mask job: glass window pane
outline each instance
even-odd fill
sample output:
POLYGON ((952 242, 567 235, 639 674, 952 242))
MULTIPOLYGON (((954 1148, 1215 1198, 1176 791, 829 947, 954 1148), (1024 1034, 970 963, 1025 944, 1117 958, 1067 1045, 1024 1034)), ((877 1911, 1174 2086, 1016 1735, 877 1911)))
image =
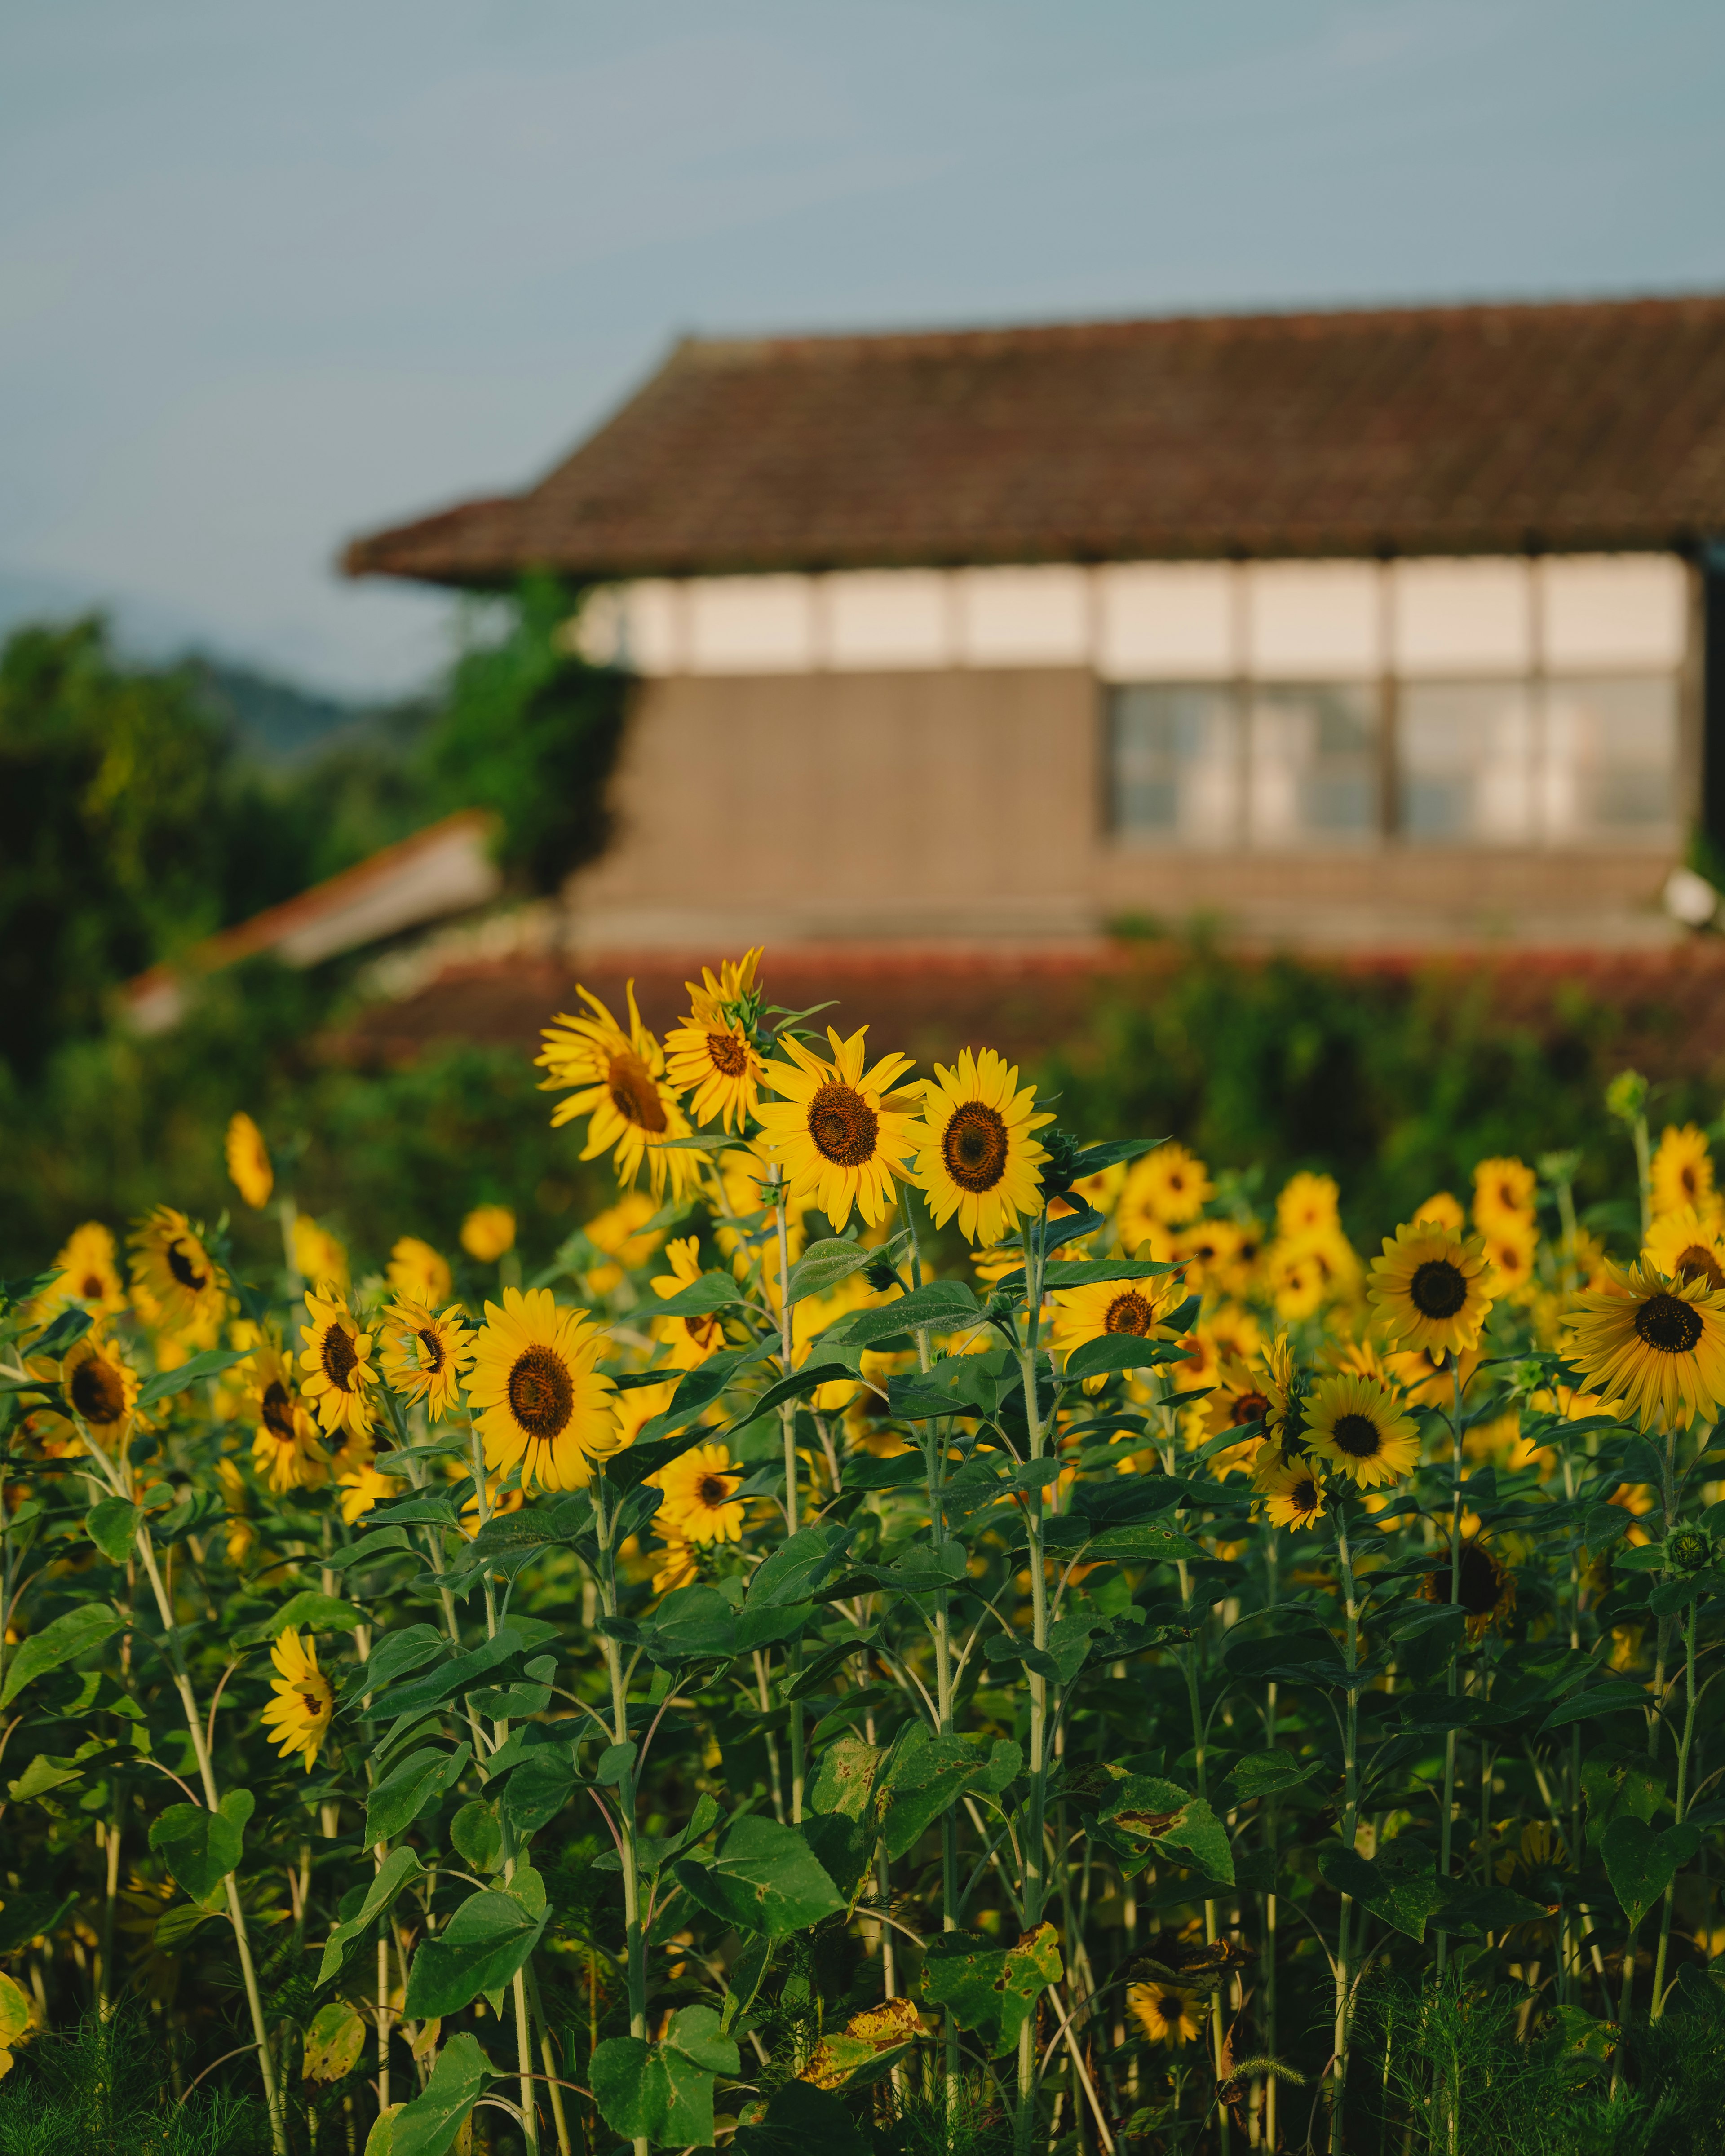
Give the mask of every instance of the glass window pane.
POLYGON ((1240 758, 1237 705, 1233 691, 1224 687, 1147 684, 1119 688, 1111 696, 1109 725, 1110 773, 1114 826, 1123 835, 1144 841, 1190 845, 1221 845, 1236 842, 1239 830, 1240 758))
POLYGON ((1411 841, 1466 844, 1525 843, 1534 834, 1534 705, 1526 682, 1420 683, 1407 683, 1399 692, 1397 737, 1399 829, 1411 841))
POLYGON ((1250 829, 1253 842, 1269 846, 1312 842, 1364 842, 1375 839, 1380 829, 1378 696, 1375 689, 1362 685, 1302 685, 1256 688, 1252 692, 1250 726, 1250 829))
POLYGON ((1676 680, 1661 677, 1553 680, 1547 685, 1542 797, 1544 837, 1552 843, 1588 839, 1632 842, 1666 840, 1675 826, 1677 794, 1678 702, 1676 680))

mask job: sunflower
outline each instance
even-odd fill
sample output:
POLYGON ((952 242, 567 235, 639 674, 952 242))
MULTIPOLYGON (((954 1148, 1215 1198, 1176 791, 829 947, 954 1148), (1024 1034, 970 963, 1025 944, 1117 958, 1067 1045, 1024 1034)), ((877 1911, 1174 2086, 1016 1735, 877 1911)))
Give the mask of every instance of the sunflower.
MULTIPOLYGON (((1460 1543, 1459 1589, 1456 1599, 1466 1614, 1468 1635, 1477 1640, 1491 1627, 1504 1629, 1515 1606, 1517 1596, 1513 1575, 1492 1549, 1476 1536, 1464 1535, 1460 1543)), ((1419 1593, 1430 1604, 1448 1604, 1451 1598, 1451 1553, 1447 1548, 1433 1551, 1433 1569, 1422 1575, 1419 1593)))
POLYGON ((495 1263, 514 1247, 516 1233, 516 1216, 508 1207, 487 1203, 471 1209, 463 1219, 459 1239, 465 1253, 480 1263, 495 1263))
POLYGON ((457 1404, 463 1374, 473 1358, 472 1338, 459 1305, 451 1304, 438 1314, 426 1303, 402 1294, 390 1307, 382 1319, 382 1371, 395 1391, 411 1402, 424 1401, 429 1419, 435 1423, 457 1404))
POLYGON ((1051 1343, 1069 1353, 1088 1341, 1117 1332, 1152 1339, 1171 1339, 1175 1337, 1162 1320, 1182 1293, 1178 1273, 1153 1278, 1090 1284, 1056 1291, 1051 1343))
POLYGON ((1228 1291, 1237 1276, 1239 1255, 1245 1234, 1237 1223, 1223 1218, 1198 1220, 1173 1238, 1173 1254, 1187 1269, 1187 1274, 1194 1286, 1228 1291))
POLYGON ((501 1307, 487 1302, 468 1388, 489 1467, 506 1475, 519 1463, 522 1488, 566 1490, 586 1486, 593 1464, 619 1449, 615 1387, 596 1367, 609 1342, 583 1310, 559 1310, 549 1289, 505 1289, 501 1307))
POLYGON ((1148 1234, 1152 1226, 1178 1227, 1195 1219, 1214 1194, 1204 1163, 1183 1146, 1170 1140, 1158 1146, 1132 1164, 1122 1188, 1117 1216, 1117 1230, 1123 1245, 1132 1245, 1148 1234))
POLYGON ((1530 1222, 1533 1215, 1537 1180, 1534 1171, 1516 1157, 1487 1158, 1476 1164, 1473 1173, 1475 1190, 1471 1209, 1474 1227, 1486 1234, 1502 1225, 1530 1222))
POLYGON ((1310 1450, 1368 1489, 1398 1478, 1414 1466, 1419 1454, 1418 1430, 1390 1387, 1368 1378, 1346 1372, 1317 1382, 1307 1408, 1307 1441, 1310 1450))
POLYGON ((1497 1276, 1494 1285, 1499 1293, 1508 1295, 1530 1283, 1534 1276, 1534 1262, 1538 1242, 1537 1230, 1532 1217, 1525 1216, 1519 1219, 1501 1218, 1482 1231, 1485 1259, 1497 1276))
POLYGON ((1651 1163, 1651 1201, 1656 1216, 1680 1212, 1689 1206, 1707 1213, 1718 1209, 1707 1137, 1692 1122, 1681 1127, 1666 1126, 1651 1163))
POLYGON ((98 1438, 107 1440, 119 1435, 135 1409, 140 1380, 113 1344, 107 1341, 100 1327, 94 1327, 65 1353, 59 1365, 60 1383, 65 1399, 85 1424, 98 1438))
POLYGON ((1266 1270, 1273 1306, 1278 1317, 1286 1322, 1310 1316, 1327 1305, 1347 1297, 1357 1291, 1360 1270, 1358 1257, 1337 1224, 1280 1239, 1266 1255, 1266 1270))
MULTIPOLYGON (((674 1368, 687 1370, 698 1366, 725 1345, 723 1311, 661 1319, 657 1325, 658 1337, 669 1345, 668 1364, 674 1368)), ((671 1268, 670 1273, 655 1276, 649 1285, 662 1300, 672 1297, 699 1277, 698 1238, 692 1235, 668 1243, 665 1252, 671 1268)))
POLYGON ((1038 1173, 1048 1154, 1031 1133, 1055 1120, 1050 1114, 1034 1114, 1034 1087, 1018 1090, 1018 1071, 990 1048, 974 1054, 966 1047, 952 1069, 936 1064, 934 1080, 924 1082, 924 1115, 913 1129, 917 1148, 911 1174, 927 1197, 931 1219, 940 1228, 957 1212, 961 1232, 970 1244, 994 1245, 1043 1204, 1038 1173))
POLYGON ((215 1472, 221 1486, 226 1506, 225 1552, 228 1565, 238 1571, 255 1539, 256 1531, 248 1515, 248 1494, 244 1478, 236 1463, 224 1457, 215 1461, 215 1472))
POLYGON ((342 1519, 352 1527, 378 1504, 398 1493, 400 1486, 367 1462, 337 1477, 338 1502, 342 1519))
POLYGON ((1326 1513, 1324 1494, 1314 1468, 1301 1460, 1285 1460, 1276 1445, 1264 1447, 1264 1452, 1275 1456, 1266 1463, 1261 1460, 1253 1476, 1254 1486, 1265 1499, 1265 1517, 1271 1526, 1300 1529, 1315 1527, 1326 1513))
POLYGON ((1271 1407, 1266 1371, 1237 1358, 1230 1355, 1220 1361, 1208 1399, 1201 1404, 1207 1436, 1215 1436, 1230 1430, 1244 1430, 1253 1424, 1265 1425, 1271 1407))
POLYGON ((1667 1281, 1644 1259, 1628 1270, 1607 1263, 1605 1282, 1598 1292, 1584 1295, 1570 1318, 1563 1352, 1603 1396, 1627 1404, 1645 1426, 1658 1412, 1679 1428, 1725 1402, 1725 1296, 1701 1280, 1667 1281))
POLYGON ((1692 1205, 1657 1217, 1647 1239, 1644 1255, 1655 1270, 1669 1278, 1702 1281, 1712 1291, 1725 1289, 1725 1224, 1717 1214, 1703 1215, 1692 1205))
POLYGON ((300 1358, 301 1368, 311 1374, 302 1385, 325 1433, 333 1435, 347 1427, 358 1437, 369 1434, 372 1409, 365 1392, 377 1375, 371 1362, 372 1336, 355 1320, 344 1297, 327 1281, 305 1293, 305 1301, 313 1323, 300 1329, 305 1348, 300 1358))
POLYGON ((1474 1348, 1491 1301, 1491 1276, 1478 1237, 1464 1239, 1450 1229, 1414 1223, 1399 1226, 1394 1239, 1384 1239, 1382 1255, 1373 1262, 1367 1291, 1391 1341, 1395 1347, 1452 1353, 1474 1348))
POLYGON ((829 1027, 832 1061, 824 1060, 793 1039, 782 1043, 791 1061, 767 1064, 762 1075, 782 1098, 757 1109, 762 1132, 761 1155, 783 1170, 788 1204, 814 1203, 826 1214, 836 1234, 843 1231, 854 1205, 866 1225, 876 1225, 894 1204, 893 1177, 909 1173, 904 1164, 917 1142, 914 1091, 891 1091, 912 1060, 894 1051, 865 1069, 865 1026, 845 1040, 829 1027))
POLYGON ((1149 2043, 1182 2046, 1199 2038, 1202 2033, 1202 1994, 1194 1990, 1166 1983, 1142 1984, 1129 1984, 1127 1993, 1127 2007, 1149 2043))
POLYGON ((1276 1202, 1276 1230, 1284 1241, 1336 1229, 1339 1224, 1338 1187, 1333 1177, 1301 1171, 1291 1177, 1278 1195, 1276 1202))
POLYGON ((691 1128, 665 1075, 664 1050, 640 1019, 631 981, 627 988, 629 1029, 625 1034, 607 1007, 583 987, 577 990, 594 1015, 583 1018, 559 1013, 543 1034, 546 1045, 536 1061, 549 1072, 540 1090, 571 1091, 571 1098, 559 1103, 551 1118, 554 1128, 583 1113, 590 1116, 583 1161, 613 1150, 618 1178, 632 1186, 645 1157, 654 1198, 661 1200, 668 1181, 673 1199, 679 1200, 701 1178, 701 1156, 696 1151, 665 1151, 665 1142, 688 1137, 691 1128))
POLYGON ((650 1553, 655 1568, 651 1578, 651 1591, 655 1594, 665 1594, 692 1583, 697 1576, 696 1560, 688 1543, 675 1535, 668 1537, 662 1546, 650 1553))
POLYGON ((742 1132, 756 1109, 763 1066, 755 1045, 761 993, 754 981, 760 950, 755 947, 740 961, 723 961, 718 979, 704 967, 702 986, 685 981, 692 1009, 686 1021, 666 1035, 667 1075, 677 1091, 691 1093, 690 1109, 702 1127, 718 1117, 726 1131, 742 1132))
POLYGON ((385 1276, 398 1297, 434 1307, 448 1302, 454 1290, 449 1265, 434 1247, 418 1238, 403 1235, 393 1246, 385 1276))
POLYGON ((1447 1228, 1461 1234, 1466 1227, 1466 1216, 1461 1204, 1446 1189, 1435 1194, 1417 1208, 1412 1216, 1413 1221, 1447 1228))
POLYGON ((263 1343, 254 1354, 249 1398, 258 1424, 253 1447, 254 1466, 278 1495, 298 1487, 318 1487, 326 1481, 329 1470, 328 1455, 320 1441, 316 1424, 295 1389, 291 1360, 272 1341, 263 1343))
POLYGON ((306 1214, 295 1214, 291 1234, 295 1269, 305 1281, 316 1284, 331 1283, 344 1293, 350 1278, 347 1248, 340 1240, 306 1214))
POLYGON ((290 1627, 280 1635, 272 1649, 271 1661, 280 1676, 270 1681, 274 1700, 263 1710, 262 1721, 285 1759, 299 1753, 309 1774, 318 1755, 330 1727, 334 1705, 332 1686, 318 1668, 315 1640, 309 1636, 303 1643, 296 1629, 290 1627))
POLYGON ((732 1466, 727 1448, 721 1443, 697 1446, 663 1468, 653 1480, 665 1492, 660 1516, 665 1528, 688 1545, 739 1541, 746 1507, 734 1495, 742 1478, 732 1466))
POLYGON ((141 1290, 156 1319, 167 1329, 177 1330, 220 1317, 225 1305, 225 1280, 183 1213, 161 1204, 134 1231, 129 1240, 133 1250, 131 1270, 134 1289, 141 1290))
POLYGON ((44 1316, 64 1303, 80 1303, 95 1312, 115 1314, 126 1308, 126 1291, 116 1266, 115 1238, 102 1222, 89 1221, 74 1229, 54 1260, 58 1277, 39 1306, 44 1316))
POLYGON ((231 1116, 225 1136, 225 1157, 228 1175, 245 1203, 255 1210, 267 1206, 274 1188, 273 1170, 265 1143, 257 1123, 247 1114, 240 1111, 231 1116))

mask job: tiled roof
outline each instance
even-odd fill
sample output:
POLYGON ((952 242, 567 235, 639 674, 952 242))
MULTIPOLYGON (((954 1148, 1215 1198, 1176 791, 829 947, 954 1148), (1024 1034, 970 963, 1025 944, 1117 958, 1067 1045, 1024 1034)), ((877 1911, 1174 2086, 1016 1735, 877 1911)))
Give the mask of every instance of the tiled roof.
POLYGON ((1725 295, 1658 300, 1173 319, 954 333, 685 341, 610 422, 524 495, 473 501, 353 542, 345 568, 459 585, 500 584, 536 566, 579 578, 842 567, 1143 558, 1671 548, 1725 532, 1725 295))

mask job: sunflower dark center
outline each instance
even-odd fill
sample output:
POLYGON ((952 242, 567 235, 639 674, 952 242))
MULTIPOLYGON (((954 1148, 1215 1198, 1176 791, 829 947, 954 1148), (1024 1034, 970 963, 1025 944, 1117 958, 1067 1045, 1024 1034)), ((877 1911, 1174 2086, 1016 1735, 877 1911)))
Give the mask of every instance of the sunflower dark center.
POLYGON ((574 1389, 571 1373, 562 1358, 547 1347, 534 1346, 525 1349, 517 1358, 510 1372, 506 1387, 508 1403, 516 1422, 530 1438, 545 1441, 556 1438, 567 1424, 573 1409, 574 1389))
POLYGON ((1705 1281, 1710 1288, 1717 1290, 1725 1286, 1725 1269, 1722 1269, 1713 1251, 1706 1245, 1692 1244, 1677 1255, 1673 1270, 1683 1281, 1705 1281))
POLYGON ((1319 1492, 1315 1478, 1307 1476, 1296 1482, 1289 1492, 1290 1501, 1296 1510, 1301 1512, 1309 1512, 1316 1510, 1319 1502, 1319 1492))
POLYGON ((1420 1313, 1427 1319, 1441 1320, 1454 1317, 1464 1306, 1467 1295, 1467 1281, 1459 1268, 1446 1258, 1425 1260, 1415 1270, 1409 1285, 1409 1296, 1420 1313))
POLYGON ((1384 1439, 1382 1430, 1369 1417, 1358 1413, 1346 1413, 1337 1417, 1332 1429, 1332 1440, 1339 1450, 1352 1458, 1364 1460, 1375 1457, 1383 1450, 1384 1439))
POLYGON ((104 1296, 105 1285, 100 1277, 92 1273, 85 1277, 80 1291, 81 1296, 86 1299, 96 1299, 104 1296))
POLYGON ((1697 1170, 1692 1163, 1686 1163, 1681 1171, 1680 1181, 1686 1194, 1692 1198, 1697 1192, 1698 1179, 1697 1170))
POLYGON ((696 1345, 705 1350, 713 1347, 722 1338, 723 1319, 716 1313, 702 1316, 686 1316, 683 1322, 686 1333, 696 1345))
POLYGON ((167 1245, 164 1253, 165 1261, 174 1279, 182 1286, 193 1291, 201 1291, 207 1285, 208 1273, 198 1267, 183 1239, 175 1239, 167 1245))
POLYGON ((418 1330, 417 1336, 424 1351, 424 1360, 423 1367, 430 1373, 435 1375, 442 1371, 446 1359, 443 1342, 435 1328, 425 1327, 418 1330))
POLYGON ((350 1380, 359 1359, 352 1335, 340 1323, 331 1322, 326 1328, 321 1350, 321 1368, 331 1383, 338 1389, 345 1392, 352 1389, 350 1380))
POLYGON ((1680 1297, 1662 1292, 1649 1298, 1637 1309, 1633 1325, 1634 1332, 1645 1344, 1660 1352, 1676 1354, 1692 1353, 1704 1330, 1702 1319, 1692 1305, 1680 1297))
POLYGON ((119 1420, 125 1411, 125 1391, 120 1373, 100 1356, 91 1356, 77 1366, 68 1389, 74 1405, 88 1423, 106 1424, 119 1420))
MULTIPOLYGON (((1459 1569, 1459 1603, 1471 1618, 1482 1618, 1491 1614, 1497 1604, 1501 1584, 1499 1569, 1488 1551, 1476 1541, 1464 1541, 1461 1549, 1459 1569)), ((1451 1573, 1446 1563, 1439 1572, 1428 1576, 1428 1598, 1443 1604, 1451 1601, 1451 1573)))
POLYGON ((701 1503, 710 1507, 716 1507, 726 1502, 730 1495, 730 1484, 726 1478, 716 1473, 709 1473, 703 1476, 696 1485, 695 1494, 701 1503))
POLYGON ((716 1070, 724 1075, 733 1078, 742 1075, 747 1069, 747 1054, 743 1043, 733 1034, 727 1033, 710 1033, 706 1037, 711 1060, 716 1070))
POLYGON ((1009 1141, 1004 1121, 996 1110, 979 1101, 971 1101, 961 1105, 952 1116, 942 1139, 942 1155, 949 1174, 963 1190, 980 1194, 996 1187, 1006 1169, 1009 1141))
POLYGON ((264 1425, 279 1442, 292 1442, 295 1435, 295 1424, 291 1401, 287 1389, 280 1379, 273 1379, 267 1386, 262 1398, 261 1409, 264 1425))
POLYGON ((1168 1994, 1163 1995, 1158 2001, 1158 2012, 1163 2020, 1171 2024, 1177 2022, 1182 2018, 1184 2004, 1183 1999, 1177 1994, 1168 1994))
POLYGON ((623 1050, 611 1055, 606 1085, 613 1105, 626 1122, 655 1136, 666 1131, 669 1122, 652 1076, 643 1060, 631 1050, 623 1050))
POLYGON ((1256 1392, 1247 1392, 1238 1395, 1234 1404, 1230 1419, 1231 1425, 1238 1427, 1262 1419, 1267 1414, 1270 1404, 1266 1395, 1256 1392))
POLYGON ((1150 1331, 1153 1320, 1153 1307, 1144 1296, 1133 1290, 1114 1298, 1107 1308, 1104 1330, 1109 1332, 1130 1334, 1142 1337, 1150 1331))
POLYGON ((879 1127, 877 1116, 855 1088, 833 1080, 823 1085, 814 1095, 808 1111, 808 1130, 816 1147, 825 1158, 839 1167, 854 1168, 866 1164, 875 1157, 879 1127))

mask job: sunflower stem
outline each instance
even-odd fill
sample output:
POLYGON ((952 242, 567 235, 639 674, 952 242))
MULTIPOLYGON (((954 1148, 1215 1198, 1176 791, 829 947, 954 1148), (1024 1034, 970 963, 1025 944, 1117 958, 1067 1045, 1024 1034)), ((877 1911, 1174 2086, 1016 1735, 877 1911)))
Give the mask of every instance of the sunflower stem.
MULTIPOLYGON (((1024 1928, 1033 1932, 1041 1922, 1048 1891, 1045 1831, 1047 1773, 1047 1685, 1044 1676, 1033 1669, 1029 1674, 1029 1704, 1027 1816, 1024 1843, 1022 1897, 1024 1928)), ((1038 1394, 1037 1352, 1045 1261, 1044 1246, 1046 1204, 1024 1229, 1027 1315, 1019 1354, 1031 1461, 1045 1457, 1047 1436, 1041 1419, 1038 1394)), ((1047 1651, 1048 1616, 1043 1540, 1043 1486, 1034 1484, 1023 1498, 1032 1603, 1032 1643, 1041 1653, 1047 1651)), ((1028 2156, 1034 2124, 1036 2094, 1036 2013, 1028 2014, 1019 2035, 1015 2143, 1017 2156, 1028 2156)))
MULTIPOLYGON (((1459 1351, 1453 1348, 1448 1350, 1452 1373, 1452 1409, 1450 1419, 1451 1439, 1451 1493, 1450 1548, 1450 1605, 1452 1610, 1460 1609, 1463 1390, 1459 1351)), ((1444 1796, 1440 1825, 1440 1878, 1446 1881, 1450 1877, 1456 1763, 1456 1732, 1453 1726, 1445 1735, 1444 1796)), ((1447 1693, 1453 1701, 1459 1694, 1459 1648, 1449 1662, 1447 1693)), ((1448 1933, 1439 1933, 1435 1961, 1440 1978, 1445 1971, 1448 1957, 1448 1933)))
MULTIPOLYGON (((1351 1855, 1356 1848, 1358 1829, 1358 1608, 1346 1525, 1346 1499, 1337 1504, 1337 1544, 1343 1589, 1346 1625, 1345 1654, 1348 1675, 1344 1727, 1344 1808, 1342 1834, 1343 1845, 1351 1855)), ((1351 1897, 1343 1893, 1338 1927, 1332 2066, 1333 2096, 1331 2118, 1332 2156, 1339 2156, 1343 2146, 1343 2108, 1348 2061, 1351 1897)))
MULTIPOLYGON (((772 1172, 780 1272, 779 1312, 782 1369, 788 1378, 793 1368, 793 1327, 789 1287, 790 1270, 787 1203, 782 1168, 776 1163, 772 1172)), ((803 1704, 798 1698, 789 1701, 789 1737, 791 1756, 790 1813, 793 1825, 802 1822, 806 1776, 806 1740, 803 1704)), ((786 1401, 780 1408, 783 1439, 786 1488, 785 1514, 788 1538, 798 1533, 799 1521, 794 1401, 786 1401)), ((801 1671, 801 1645, 793 1643, 787 1652, 787 1666, 793 1685, 801 1671)))
MULTIPOLYGON (((632 1766, 626 1768, 616 1784, 615 1807, 621 1851, 627 1950, 627 1979, 630 2035, 644 2040, 646 2035, 644 1943, 637 1852, 635 1774, 632 1766)), ((600 1473, 593 1484, 601 1613, 614 1620, 619 1614, 614 1541, 616 1523, 609 1507, 607 1484, 600 1473)), ((602 1635, 612 1700, 614 1743, 620 1747, 629 1743, 627 1686, 620 1643, 608 1631, 602 1635)), ((645 2137, 635 2137, 633 2145, 636 2156, 648 2156, 649 2143, 645 2137)))
MULTIPOLYGON (((1679 1745, 1674 1825, 1681 1827, 1686 1814, 1688 1768, 1697 1706, 1696 1675, 1698 1599, 1692 1596, 1686 1605, 1684 1623, 1686 1706, 1684 1725, 1679 1745)), ((1675 1873, 1662 1897, 1661 1928, 1654 1975, 1651 2018, 1662 2018, 1666 1998, 1665 1976, 1673 1914, 1676 1878, 1675 1873)))

